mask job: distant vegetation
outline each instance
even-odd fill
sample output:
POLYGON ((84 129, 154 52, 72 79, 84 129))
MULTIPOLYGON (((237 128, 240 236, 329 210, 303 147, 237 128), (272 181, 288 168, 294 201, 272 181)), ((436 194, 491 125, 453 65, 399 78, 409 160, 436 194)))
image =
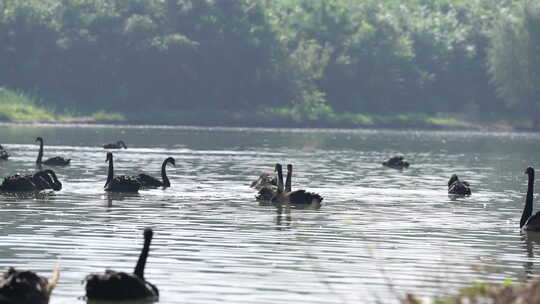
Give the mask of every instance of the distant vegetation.
POLYGON ((103 111, 99 111, 86 116, 78 115, 64 111, 60 114, 53 110, 45 107, 38 102, 36 98, 27 94, 6 89, 0 87, 0 121, 21 122, 49 122, 53 123, 64 122, 98 122, 105 123, 122 122, 126 120, 123 115, 115 113, 108 113, 103 111))
POLYGON ((54 120, 54 113, 51 111, 37 105, 33 98, 23 93, 11 91, 4 88, 0 88, 0 120, 9 121, 50 121, 54 120))
POLYGON ((415 123, 420 118, 427 126, 441 122, 462 125, 464 121, 479 121, 508 118, 527 126, 540 128, 540 2, 517 0, 385 0, 90 0, 2 0, 0 6, 0 86, 19 92, 30 92, 59 113, 121 113, 129 120, 159 123, 165 118, 170 124, 205 119, 204 125, 246 121, 251 123, 279 121, 286 124, 367 125, 387 121, 415 123))

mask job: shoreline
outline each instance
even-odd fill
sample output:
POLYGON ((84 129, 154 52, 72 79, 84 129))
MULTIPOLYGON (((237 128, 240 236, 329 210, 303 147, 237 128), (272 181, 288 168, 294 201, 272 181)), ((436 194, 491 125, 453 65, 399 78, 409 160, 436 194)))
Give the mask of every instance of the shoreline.
POLYGON ((453 131, 476 132, 489 132, 506 133, 510 132, 523 133, 536 133, 538 130, 517 127, 507 124, 495 124, 491 125, 471 124, 467 126, 460 125, 460 126, 429 125, 417 126, 394 124, 380 124, 352 126, 335 124, 316 124, 294 123, 284 124, 274 123, 265 123, 257 125, 252 123, 216 124, 195 124, 191 123, 181 124, 164 123, 160 124, 146 123, 128 120, 116 122, 110 122, 79 120, 75 120, 54 122, 48 121, 0 121, 0 126, 34 126, 57 127, 85 127, 108 128, 121 128, 125 127, 134 128, 175 129, 233 129, 242 130, 246 129, 263 130, 289 129, 296 130, 360 130, 415 131, 453 131))

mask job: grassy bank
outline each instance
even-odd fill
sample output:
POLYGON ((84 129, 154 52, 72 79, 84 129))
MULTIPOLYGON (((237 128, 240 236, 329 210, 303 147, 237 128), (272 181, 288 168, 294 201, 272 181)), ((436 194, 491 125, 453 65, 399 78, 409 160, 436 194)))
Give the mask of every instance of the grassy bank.
POLYGON ((430 129, 475 130, 488 129, 495 130, 530 129, 528 121, 496 117, 473 118, 462 115, 441 113, 432 115, 415 113, 408 113, 385 115, 350 113, 336 113, 329 107, 299 108, 291 107, 269 108, 260 108, 248 111, 237 110, 233 111, 204 109, 184 111, 157 108, 140 109, 136 112, 128 113, 111 113, 103 110, 87 114, 60 112, 50 107, 45 106, 39 99, 28 94, 11 90, 0 88, 0 122, 11 122, 30 123, 39 122, 62 123, 102 123, 125 124, 152 124, 210 126, 250 127, 337 128, 359 128, 430 129))
MULTIPOLYGON (((524 284, 512 284, 510 279, 501 284, 489 284, 476 282, 465 288, 459 291, 457 295, 435 299, 428 303, 441 304, 458 304, 481 303, 508 304, 513 304, 540 303, 540 280, 536 279, 524 284)), ((412 295, 408 295, 406 299, 401 302, 404 304, 423 304, 423 302, 412 295)))
POLYGON ((134 113, 126 114, 127 122, 135 124, 157 124, 180 125, 209 126, 254 127, 323 128, 378 128, 401 129, 458 130, 499 130, 528 129, 528 125, 516 119, 512 120, 495 117, 490 117, 479 119, 473 119, 455 114, 449 114, 441 113, 433 115, 421 114, 407 114, 383 115, 327 112, 320 115, 311 116, 300 113, 290 108, 266 108, 255 111, 220 111, 202 110, 180 111, 165 111, 143 110, 140 114, 134 113))
POLYGON ((43 106, 40 100, 28 94, 7 89, 0 87, 0 121, 7 122, 26 122, 30 123, 35 122, 67 123, 74 122, 103 123, 114 123, 125 122, 124 115, 113 113, 108 113, 104 111, 100 111, 86 115, 81 115, 66 113, 60 113, 51 108, 43 106))

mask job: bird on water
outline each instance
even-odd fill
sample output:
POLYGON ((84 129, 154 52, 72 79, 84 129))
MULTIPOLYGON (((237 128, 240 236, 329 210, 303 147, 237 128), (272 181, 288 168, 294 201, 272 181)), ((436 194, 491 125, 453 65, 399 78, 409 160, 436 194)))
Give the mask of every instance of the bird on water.
POLYGON ((157 301, 159 297, 159 292, 157 287, 146 280, 144 276, 144 271, 150 248, 150 244, 153 237, 153 232, 151 228, 146 228, 143 233, 144 237, 144 244, 133 273, 118 272, 111 270, 107 270, 102 274, 91 274, 85 277, 85 282, 86 298, 90 300, 115 301, 124 301, 128 300, 133 301, 139 300, 152 301, 157 301))
POLYGON ((10 155, 5 148, 2 147, 2 145, 0 145, 0 160, 7 160, 10 156, 10 155))
POLYGON ((308 192, 304 190, 298 190, 292 191, 291 187, 292 181, 292 171, 293 169, 291 164, 287 165, 287 179, 284 187, 283 180, 282 165, 277 163, 275 169, 278 174, 278 184, 276 193, 272 200, 273 203, 288 204, 304 207, 310 205, 308 206, 320 207, 323 197, 316 193, 308 192))
POLYGON ((170 187, 170 182, 168 177, 167 176, 166 171, 166 167, 169 163, 175 167, 176 167, 175 163, 175 159, 172 157, 167 157, 163 162, 161 168, 161 176, 162 180, 161 181, 158 179, 147 174, 142 173, 137 176, 136 179, 141 183, 142 187, 148 188, 155 187, 170 187))
POLYGON ((459 180, 458 176, 456 174, 452 174, 452 175, 448 182, 448 194, 463 196, 467 196, 471 195, 471 191, 469 182, 459 180))
POLYGON ((115 143, 111 143, 105 144, 103 146, 104 149, 120 149, 122 148, 127 149, 127 146, 124 141, 120 140, 115 143))
POLYGON ((531 167, 527 167, 524 173, 528 175, 528 182, 525 203, 520 222, 520 229, 523 231, 533 231, 540 232, 540 211, 533 215, 533 200, 534 188, 535 170, 531 167))
POLYGON ((63 157, 58 156, 50 158, 44 161, 42 160, 43 156, 43 150, 44 142, 42 137, 37 137, 35 141, 39 142, 40 146, 37 159, 36 158, 36 163, 38 166, 44 164, 44 165, 53 166, 66 166, 70 164, 71 159, 67 159, 63 157))
POLYGON ((56 175, 53 170, 48 169, 46 170, 39 171, 31 175, 24 175, 16 174, 11 176, 5 177, 0 185, 0 191, 5 192, 16 192, 35 191, 39 191, 49 189, 56 191, 62 190, 62 183, 58 179, 56 175))
POLYGON ((269 202, 274 196, 277 190, 277 178, 275 174, 271 174, 267 172, 263 172, 256 180, 251 183, 250 187, 259 190, 255 198, 260 202, 269 202))
POLYGON ((59 279, 59 271, 57 267, 54 271, 53 276, 50 281, 46 278, 28 270, 17 270, 13 267, 9 267, 0 280, 0 303, 11 304, 45 304, 49 303, 49 298, 59 279))
POLYGON ((395 156, 383 162, 382 165, 388 167, 396 169, 401 169, 408 168, 410 164, 408 163, 410 162, 405 161, 403 156, 395 156))
POLYGON ((108 162, 108 173, 106 182, 104 186, 105 191, 114 192, 137 192, 141 187, 141 183, 135 178, 137 177, 122 175, 118 176, 114 176, 113 156, 112 152, 108 152, 106 158, 106 162, 108 162))

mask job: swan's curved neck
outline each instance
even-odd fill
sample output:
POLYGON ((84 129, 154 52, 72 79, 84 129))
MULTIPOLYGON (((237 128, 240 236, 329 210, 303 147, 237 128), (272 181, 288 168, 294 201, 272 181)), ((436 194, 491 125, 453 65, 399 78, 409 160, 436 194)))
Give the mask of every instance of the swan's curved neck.
POLYGON ((51 177, 52 177, 52 181, 51 186, 53 186, 53 189, 56 190, 60 190, 62 185, 60 181, 58 179, 56 175, 53 170, 48 170, 47 172, 48 177, 50 175, 49 179, 51 177))
POLYGON ((53 181, 56 183, 60 182, 59 181, 55 173, 53 172, 55 171, 50 170, 46 172, 49 174, 50 174, 50 177, 51 175, 53 181))
POLYGON ((292 180, 291 182, 292 176, 292 166, 288 166, 287 169, 287 173, 285 185, 285 191, 287 192, 291 192, 292 190, 292 186, 291 188, 292 180))
POLYGON ((524 225, 528 219, 532 214, 533 208, 533 203, 534 173, 529 173, 528 176, 528 184, 526 198, 525 205, 520 222, 520 228, 524 226, 524 225))
POLYGON ((162 165, 161 170, 161 176, 163 181, 163 185, 166 187, 170 187, 170 182, 167 176, 166 171, 166 166, 168 162, 168 160, 165 160, 162 165))
POLYGON ((105 186, 106 186, 113 180, 114 174, 113 161, 112 157, 107 161, 109 162, 108 169, 108 173, 107 180, 105 186))
POLYGON ((142 279, 144 279, 144 271, 149 252, 151 240, 151 238, 145 238, 144 244, 140 255, 138 261, 134 270, 134 274, 138 277, 142 279))
POLYGON ((42 163, 43 151, 43 141, 41 140, 39 140, 40 144, 40 146, 37 159, 36 162, 37 164, 41 164, 42 163))

